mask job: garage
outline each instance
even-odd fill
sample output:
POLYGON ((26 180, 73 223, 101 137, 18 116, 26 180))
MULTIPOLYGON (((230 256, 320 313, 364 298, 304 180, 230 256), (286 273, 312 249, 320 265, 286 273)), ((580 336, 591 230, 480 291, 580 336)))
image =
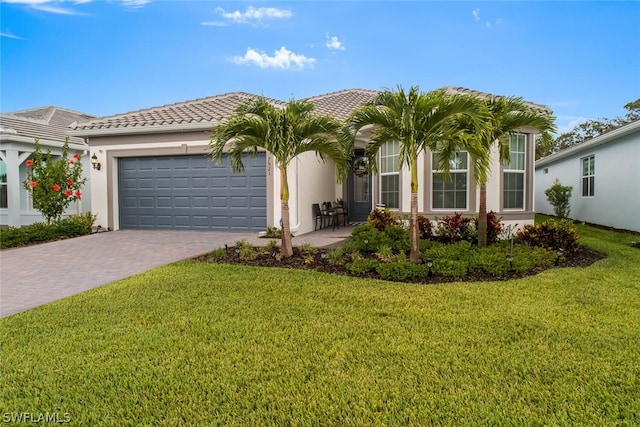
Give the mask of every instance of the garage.
POLYGON ((264 152, 255 157, 244 156, 245 172, 234 174, 229 166, 229 159, 225 156, 219 165, 211 162, 208 155, 190 155, 122 158, 118 158, 118 192, 120 229, 178 229, 232 231, 243 232, 264 230, 266 226, 266 162, 264 152))

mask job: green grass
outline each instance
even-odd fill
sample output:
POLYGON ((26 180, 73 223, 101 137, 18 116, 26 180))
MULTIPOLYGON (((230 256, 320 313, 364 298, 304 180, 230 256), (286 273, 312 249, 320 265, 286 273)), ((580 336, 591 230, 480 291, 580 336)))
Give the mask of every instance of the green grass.
POLYGON ((1 376, 0 413, 69 413, 72 425, 539 425, 640 426, 640 251, 628 245, 639 236, 579 226, 582 242, 609 256, 586 269, 552 269, 539 275, 508 282, 460 283, 427 286, 402 284, 301 271, 184 262, 177 263, 14 316, 0 320, 1 376))

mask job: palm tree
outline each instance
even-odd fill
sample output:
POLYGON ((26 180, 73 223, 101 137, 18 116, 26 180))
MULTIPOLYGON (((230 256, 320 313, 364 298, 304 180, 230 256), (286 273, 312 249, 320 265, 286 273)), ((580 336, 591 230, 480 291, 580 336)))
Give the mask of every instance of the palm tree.
MULTIPOLYGON (((478 100, 485 106, 489 114, 487 123, 482 132, 477 132, 474 137, 489 151, 493 144, 497 145, 499 159, 502 164, 510 161, 509 135, 523 128, 529 127, 535 129, 542 134, 543 141, 550 138, 550 132, 555 132, 554 117, 525 103, 522 98, 512 97, 490 97, 478 100)), ((478 211, 478 245, 484 248, 487 244, 487 218, 486 195, 486 185, 489 173, 475 175, 476 184, 480 186, 480 194, 478 211)), ((467 122, 467 127, 473 127, 473 123, 467 122)))
POLYGON ((428 149, 434 153, 437 162, 445 177, 450 177, 450 160, 453 154, 463 149, 473 153, 478 168, 486 169, 488 162, 488 152, 480 145, 478 140, 469 136, 458 124, 462 119, 474 124, 474 129, 482 129, 486 116, 476 99, 468 95, 449 95, 444 89, 423 93, 415 85, 407 92, 399 85, 396 92, 386 89, 377 95, 375 99, 355 111, 349 120, 349 124, 353 137, 365 126, 372 126, 372 134, 366 145, 365 154, 373 171, 377 169, 376 156, 380 148, 389 141, 399 141, 399 166, 408 165, 411 175, 410 186, 411 198, 409 230, 411 243, 410 260, 416 261, 420 258, 418 227, 418 154, 428 149))
POLYGON ((288 257, 293 254, 290 230, 289 203, 289 190, 287 174, 287 167, 295 157, 305 152, 314 151, 323 160, 329 157, 336 166, 338 180, 342 180, 346 176, 350 152, 347 147, 342 124, 331 117, 312 114, 314 107, 310 102, 290 100, 283 108, 277 108, 264 97, 256 97, 239 106, 233 116, 214 127, 209 145, 212 158, 219 161, 227 151, 229 155, 231 168, 235 172, 241 172, 245 169, 241 158, 244 152, 255 156, 260 149, 269 152, 274 158, 280 172, 281 184, 280 198, 281 202, 282 233, 281 256, 288 257))

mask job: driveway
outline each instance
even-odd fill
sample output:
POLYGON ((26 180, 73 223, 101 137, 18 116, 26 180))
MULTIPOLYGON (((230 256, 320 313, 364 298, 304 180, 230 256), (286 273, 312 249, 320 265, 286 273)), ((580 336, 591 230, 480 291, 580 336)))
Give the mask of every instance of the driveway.
POLYGON ((22 248, 0 250, 0 317, 5 317, 115 281, 173 262, 189 258, 243 239, 248 240, 256 234, 197 231, 159 231, 121 230, 101 233, 22 248))

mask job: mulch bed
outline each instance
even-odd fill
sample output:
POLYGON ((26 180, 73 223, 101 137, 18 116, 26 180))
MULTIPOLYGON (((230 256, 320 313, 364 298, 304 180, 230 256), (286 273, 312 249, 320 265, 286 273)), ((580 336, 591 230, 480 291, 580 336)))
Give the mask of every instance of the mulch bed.
MULTIPOLYGON (((252 266, 274 267, 309 270, 342 275, 351 275, 344 265, 331 264, 323 255, 329 250, 320 248, 315 254, 302 253, 298 247, 293 247, 294 255, 288 258, 277 259, 266 253, 260 253, 254 260, 240 259, 234 247, 228 247, 225 254, 222 258, 214 259, 209 254, 201 255, 191 259, 198 262, 233 264, 252 266)), ((459 278, 435 276, 430 277, 426 276, 410 282, 428 284, 465 281, 469 282, 486 281, 496 281, 515 279, 530 275, 534 275, 551 268, 578 267, 586 267, 601 259, 606 258, 603 254, 583 246, 579 246, 578 250, 561 258, 557 265, 535 269, 524 275, 520 274, 509 274, 505 276, 496 276, 479 273, 471 273, 459 278)), ((369 277, 376 278, 375 272, 369 277)))

